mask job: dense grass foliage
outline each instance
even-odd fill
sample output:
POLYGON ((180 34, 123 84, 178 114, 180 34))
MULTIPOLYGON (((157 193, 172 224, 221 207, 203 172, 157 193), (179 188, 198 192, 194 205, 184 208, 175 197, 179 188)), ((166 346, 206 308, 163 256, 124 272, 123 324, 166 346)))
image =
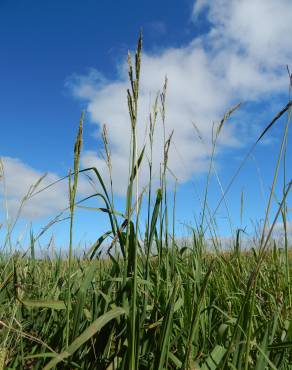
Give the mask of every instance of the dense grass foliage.
MULTIPOLYGON (((239 253, 236 248, 232 253, 207 254, 203 252, 203 243, 194 237, 192 247, 172 250, 163 248, 160 258, 154 258, 148 261, 148 279, 145 281, 146 265, 145 255, 138 258, 137 297, 137 329, 135 341, 140 369, 182 369, 187 352, 191 357, 190 369, 209 369, 224 368, 241 369, 245 362, 248 330, 250 330, 250 349, 247 366, 252 369, 288 369, 292 359, 292 315, 285 277, 285 255, 275 246, 265 258, 258 277, 257 287, 254 291, 250 282, 250 275, 257 265, 259 257, 255 250, 248 253, 239 253)), ((1 295, 2 347, 7 349, 6 358, 7 368, 42 369, 49 360, 66 349, 66 304, 67 294, 66 285, 68 264, 60 258, 40 261, 15 257, 6 266, 3 260, 0 269, 5 272, 2 276, 1 295)), ((132 289, 130 277, 123 281, 123 262, 112 257, 112 261, 89 261, 73 259, 71 270, 71 293, 72 305, 70 309, 69 354, 71 345, 75 343, 70 356, 66 354, 58 369, 129 369, 129 356, 130 302, 132 289), (99 327, 95 322, 101 318, 105 319, 99 327), (88 335, 85 342, 82 337, 87 329, 88 335), (111 314, 111 320, 107 322, 107 316, 111 314)))
MULTIPOLYGON (((8 255, 3 252, 0 258, 0 326, 0 369, 59 369, 144 370, 181 369, 204 370, 227 369, 292 369, 292 325, 291 266, 292 258, 287 235, 287 196, 292 185, 286 178, 286 149, 291 110, 291 101, 275 117, 258 138, 236 173, 236 176, 256 145, 282 115, 288 114, 262 228, 247 251, 242 248, 241 229, 232 237, 230 250, 226 253, 216 232, 215 214, 232 184, 234 177, 226 188, 218 205, 212 210, 208 203, 209 181, 215 171, 214 162, 216 143, 225 122, 239 105, 228 111, 214 130, 208 175, 198 223, 184 243, 175 236, 175 192, 168 191, 168 153, 172 138, 164 133, 163 154, 159 186, 155 188, 152 176, 152 149, 157 117, 161 116, 162 126, 165 130, 165 107, 167 91, 167 81, 154 103, 150 116, 148 152, 149 180, 146 188, 139 189, 139 170, 145 155, 145 147, 138 149, 136 129, 137 122, 142 41, 140 37, 133 66, 129 54, 129 70, 130 88, 127 93, 132 137, 126 205, 124 212, 116 211, 112 187, 110 147, 105 127, 103 131, 104 158, 108 166, 110 182, 106 184, 97 168, 80 169, 79 164, 82 142, 83 114, 81 119, 74 151, 74 169, 62 181, 69 179, 69 193, 70 239, 67 257, 57 255, 41 259, 35 257, 36 239, 32 233, 28 253, 8 255), (89 199, 99 199, 104 205, 95 209, 109 219, 110 229, 99 237, 82 258, 74 256, 74 217, 76 209, 85 200, 77 200, 79 173, 87 173, 97 181, 100 190, 89 199), (282 200, 277 198, 277 211, 271 218, 271 209, 280 168, 285 171, 282 200), (272 239, 274 226, 280 221, 284 224, 285 234, 281 246, 272 239)), ((12 226, 8 231, 3 248, 11 241, 12 226)), ((36 194, 37 186, 33 186, 25 201, 36 194)))
MULTIPOLYGON (((262 263, 256 289, 251 286, 250 277, 258 262, 259 256, 254 249, 249 253, 239 253, 236 249, 231 253, 208 254, 203 252, 203 243, 195 238, 191 248, 162 249, 161 258, 154 258, 149 261, 148 279, 145 281, 146 257, 138 257, 137 298, 137 329, 136 336, 138 369, 182 369, 186 360, 186 352, 190 357, 190 369, 243 368, 248 354, 248 369, 288 369, 292 359, 292 315, 285 277, 285 254, 275 246, 262 263), (250 347, 247 353, 247 339, 250 335, 250 347)), ((66 349, 66 318, 67 280, 68 264, 60 258, 37 261, 30 259, 21 259, 16 256, 6 265, 2 260, 1 310, 2 329, 1 334, 2 348, 7 348, 6 361, 8 369, 42 369, 50 360, 66 349)), ((71 297, 72 305, 70 309, 69 346, 58 369, 129 369, 130 320, 131 278, 123 279, 125 264, 113 257, 111 261, 91 261, 73 259, 71 270, 71 297), (87 332, 86 341, 81 337, 87 332)))

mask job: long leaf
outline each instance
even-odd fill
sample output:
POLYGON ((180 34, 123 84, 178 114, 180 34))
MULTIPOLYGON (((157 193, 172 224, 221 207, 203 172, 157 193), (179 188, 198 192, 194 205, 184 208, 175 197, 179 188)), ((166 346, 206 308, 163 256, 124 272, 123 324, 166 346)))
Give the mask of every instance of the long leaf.
POLYGON ((226 349, 223 347, 219 345, 216 345, 215 347, 204 363, 201 366, 201 370, 215 370, 220 368, 219 365, 223 358, 226 352, 226 349))
POLYGON ((66 309, 66 305, 65 305, 64 301, 58 300, 59 301, 49 300, 21 300, 22 304, 23 304, 28 307, 35 308, 49 308, 57 310, 62 310, 66 309))
POLYGON ((47 370, 51 369, 59 363, 69 357, 73 354, 87 341, 92 337, 99 331, 109 322, 114 319, 122 315, 126 315, 127 311, 120 307, 116 307, 109 311, 97 319, 77 338, 72 342, 66 350, 58 355, 47 364, 42 370, 47 370))

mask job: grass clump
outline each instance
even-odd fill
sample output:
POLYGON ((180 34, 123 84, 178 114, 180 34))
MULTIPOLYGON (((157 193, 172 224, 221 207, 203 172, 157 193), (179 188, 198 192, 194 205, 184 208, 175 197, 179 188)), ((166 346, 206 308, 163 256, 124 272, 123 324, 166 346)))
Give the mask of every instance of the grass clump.
POLYGON ((0 286, 0 369, 100 369, 104 370, 221 369, 292 369, 291 253, 286 235, 283 250, 272 239, 273 228, 281 215, 285 226, 287 222, 287 196, 291 187, 291 181, 284 181, 283 195, 272 223, 268 223, 270 210, 280 166, 285 155, 291 108, 291 102, 270 122, 248 154, 282 115, 288 111, 288 118, 276 168, 263 229, 256 245, 247 252, 242 251, 240 231, 236 232, 231 251, 221 252, 219 238, 213 237, 214 251, 210 252, 205 235, 207 229, 213 230, 215 214, 231 185, 222 193, 222 197, 213 214, 208 204, 209 179, 212 174, 216 143, 225 122, 239 105, 227 112, 215 132, 200 225, 192 230, 192 238, 183 247, 175 237, 175 229, 169 230, 169 214, 175 219, 175 205, 170 209, 167 181, 168 167, 168 153, 172 138, 165 135, 167 80, 161 93, 155 100, 150 119, 150 132, 149 182, 146 189, 139 190, 139 170, 144 157, 145 145, 140 152, 137 140, 137 124, 142 41, 140 36, 133 66, 130 54, 128 59, 130 88, 127 93, 131 134, 131 152, 125 213, 120 213, 115 209, 112 185, 110 151, 106 128, 103 129, 105 157, 110 173, 110 184, 108 188, 97 168, 79 169, 83 122, 81 117, 74 153, 74 171, 68 175, 69 185, 70 242, 67 259, 59 255, 38 260, 35 257, 35 237, 31 236, 31 256, 17 254, 0 256, 1 275, 0 286), (100 186, 101 191, 91 196, 102 200, 105 205, 102 209, 112 228, 100 237, 82 258, 74 257, 73 246, 74 218, 78 180, 80 172, 93 174, 100 186), (164 131, 164 149, 159 188, 154 190, 152 152, 156 122, 160 110, 164 131), (100 258, 100 249, 110 237, 111 242, 106 249, 107 258, 100 258), (146 201, 146 228, 141 217, 141 209, 146 201))

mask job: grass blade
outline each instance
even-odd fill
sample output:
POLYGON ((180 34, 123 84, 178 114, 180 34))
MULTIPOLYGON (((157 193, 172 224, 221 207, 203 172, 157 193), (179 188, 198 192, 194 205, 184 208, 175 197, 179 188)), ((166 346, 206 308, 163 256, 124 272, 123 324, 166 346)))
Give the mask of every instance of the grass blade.
POLYGON ((70 344, 66 350, 58 355, 53 359, 45 366, 43 370, 47 370, 51 369, 64 360, 71 356, 75 352, 87 341, 92 337, 99 331, 109 322, 114 319, 122 315, 126 315, 127 311, 120 307, 116 307, 103 315, 97 319, 77 338, 70 344))

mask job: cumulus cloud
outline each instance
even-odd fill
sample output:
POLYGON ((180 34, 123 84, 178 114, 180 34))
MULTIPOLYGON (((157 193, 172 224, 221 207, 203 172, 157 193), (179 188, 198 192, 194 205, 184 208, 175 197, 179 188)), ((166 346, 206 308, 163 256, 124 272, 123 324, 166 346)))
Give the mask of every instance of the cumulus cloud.
MULTIPOLYGON (((194 3, 192 17, 194 22, 200 19, 208 23, 208 31, 193 38, 190 43, 179 48, 167 48, 155 53, 147 51, 143 53, 139 103, 138 140, 140 150, 148 138, 147 134, 149 111, 158 92, 162 88, 166 74, 168 78, 166 106, 166 136, 174 131, 169 157, 169 166, 180 182, 188 181, 194 175, 206 170, 209 158, 213 123, 218 121, 229 107, 239 101, 255 102, 269 100, 269 107, 285 90, 287 83, 286 65, 292 62, 292 50, 289 46, 292 32, 292 2, 288 0, 198 0, 194 3), (198 128, 205 142, 200 141, 193 127, 194 122, 198 128)), ((126 58, 117 66, 118 78, 110 81, 99 71, 92 69, 84 76, 74 75, 66 82, 75 97, 86 102, 90 119, 99 134, 103 123, 107 124, 110 137, 115 191, 119 194, 125 194, 128 174, 130 131, 126 93, 128 86, 127 65, 126 58)), ((15 214, 20 205, 21 200, 32 186, 42 177, 43 173, 27 165, 17 158, 4 157, 5 185, 0 181, 0 197, 5 198, 11 215, 15 214)), ((30 199, 25 203, 22 213, 28 220, 55 214, 68 206, 68 183, 64 181, 30 199)), ((239 147, 246 142, 245 132, 246 128, 239 125, 237 120, 225 126, 220 139, 219 150, 239 147)), ((158 119, 153 151, 154 173, 158 179, 163 153, 163 128, 161 119, 158 119)), ((87 150, 82 154, 81 162, 83 167, 96 166, 106 178, 108 170, 105 162, 93 150, 87 150)), ((49 172, 40 184, 40 189, 59 179, 57 174, 49 172)), ((93 192, 86 180, 80 179, 79 194, 85 196, 93 192)), ((147 160, 141 168, 140 178, 143 186, 147 177, 147 160)), ((155 21, 151 26, 160 28, 164 33, 164 24, 155 21)), ((244 122, 250 121, 247 113, 243 111, 244 122)), ((250 120, 251 130, 255 136, 253 122, 250 120)), ((145 154, 149 157, 149 146, 145 154)), ((288 226, 291 235, 291 221, 288 226)), ((263 111, 258 116, 263 117, 263 111)))
MULTIPOLYGON (((34 185, 38 183, 40 179, 42 179, 35 191, 36 192, 60 179, 55 173, 47 173, 45 178, 43 173, 27 165, 18 159, 9 157, 2 157, 3 168, 4 175, 0 182, 0 195, 3 201, 7 206, 9 216, 13 219, 18 211, 22 200, 30 191, 34 185)), ((28 220, 36 219, 41 217, 50 216, 54 216, 56 212, 60 212, 67 208, 69 203, 68 196, 68 184, 65 180, 42 192, 28 199, 24 202, 21 214, 28 220)), ((79 185, 79 193, 85 196, 92 193, 90 185, 82 178, 79 185)))
POLYGON ((292 4, 290 0, 242 0, 238 1, 220 0, 199 0, 194 4, 193 11, 193 16, 195 21, 206 9, 208 21, 211 23, 211 29, 207 37, 214 46, 234 49, 240 56, 252 58, 255 65, 259 63, 262 68, 275 70, 279 67, 281 68, 291 60, 290 36, 292 28, 291 21, 292 4))
MULTIPOLYGON (((147 122, 152 103, 158 91, 162 87, 165 74, 168 78, 166 130, 168 135, 174 129, 173 144, 170 149, 169 166, 181 182, 189 180, 193 175, 206 169, 211 145, 204 145, 197 139, 192 123, 195 123, 206 140, 211 137, 213 122, 219 120, 226 109, 237 101, 261 101, 267 98, 275 97, 284 92, 287 85, 287 78, 285 67, 292 59, 292 50, 289 46, 292 29, 292 23, 289 16, 292 12, 292 3, 288 0, 248 0, 242 1, 212 0, 198 0, 193 6, 193 16, 194 22, 200 17, 205 17, 205 21, 209 23, 209 30, 206 34, 195 37, 187 46, 164 49, 159 53, 144 52, 142 61, 141 88, 139 102, 138 141, 141 148, 145 141, 147 122)), ((75 96, 86 101, 90 119, 100 132, 102 124, 107 123, 111 141, 114 181, 117 193, 124 194, 127 180, 130 133, 126 95, 128 85, 126 59, 118 67, 118 80, 106 80, 99 71, 92 69, 87 76, 73 76, 68 83, 75 96)), ((237 147, 245 141, 239 131, 240 127, 228 125, 223 130, 220 142, 221 151, 227 147, 237 147)), ((158 175, 162 154, 162 125, 160 120, 157 125, 154 149, 154 161, 157 165, 155 170, 158 175)), ((106 171, 105 165, 93 151, 86 151, 83 156, 82 161, 84 166, 91 164, 97 165, 102 172, 106 171)), ((145 165, 142 169, 142 180, 146 169, 145 165)))

